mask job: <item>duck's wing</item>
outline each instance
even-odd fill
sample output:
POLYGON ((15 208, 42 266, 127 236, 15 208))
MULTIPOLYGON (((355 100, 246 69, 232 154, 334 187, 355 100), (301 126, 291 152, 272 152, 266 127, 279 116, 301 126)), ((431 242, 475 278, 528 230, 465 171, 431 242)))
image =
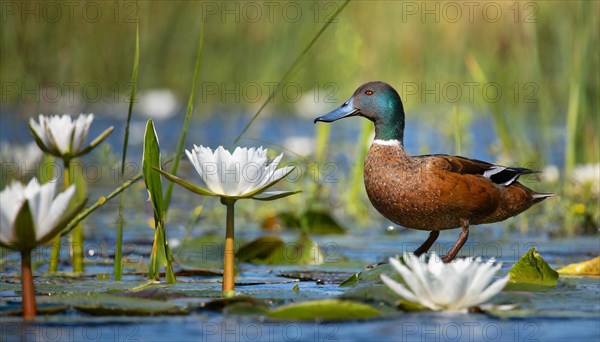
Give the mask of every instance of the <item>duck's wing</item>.
POLYGON ((425 155, 420 157, 428 159, 428 162, 433 162, 437 168, 441 168, 449 172, 453 172, 463 174, 467 174, 480 175, 499 185, 508 186, 516 182, 520 176, 540 172, 528 168, 512 167, 503 166, 490 163, 483 161, 458 156, 440 155, 425 155))

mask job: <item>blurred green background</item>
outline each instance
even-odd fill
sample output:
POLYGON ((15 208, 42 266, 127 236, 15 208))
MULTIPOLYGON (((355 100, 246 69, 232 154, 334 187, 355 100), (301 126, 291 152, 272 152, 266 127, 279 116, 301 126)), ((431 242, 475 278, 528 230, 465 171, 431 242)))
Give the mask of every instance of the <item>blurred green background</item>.
MULTIPOLYGON (((599 23, 600 1, 495 1, 469 2, 351 1, 294 69, 287 86, 268 107, 270 115, 311 117, 346 100, 358 85, 370 80, 385 80, 401 93, 409 117, 431 126, 436 135, 456 141, 453 149, 431 151, 425 138, 419 152, 456 153, 469 142, 471 124, 477 117, 489 118, 499 142, 490 148, 499 161, 527 160, 543 167, 549 150, 558 156, 560 179, 549 186, 572 200, 561 202, 564 208, 558 216, 571 212, 573 206, 583 203, 594 228, 598 220, 596 189, 574 191, 572 173, 577 165, 598 163, 600 152, 599 123, 600 75, 599 23)), ((201 25, 205 21, 205 37, 195 114, 196 120, 222 113, 240 111, 248 121, 291 64, 344 1, 320 1, 231 2, 227 1, 137 1, 42 2, 2 1, 1 42, 2 116, 31 116, 43 112, 67 112, 72 109, 113 111, 125 121, 137 21, 140 29, 139 90, 170 89, 183 103, 189 94, 201 25)), ((357 147, 359 159, 369 138, 370 124, 364 123, 357 147)), ((360 184, 360 163, 349 175, 354 184, 360 184)), ((316 135, 325 142, 329 138, 328 131, 316 135)), ((361 185, 351 191, 363 191, 361 185)), ((328 151, 317 151, 317 157, 328 151)))

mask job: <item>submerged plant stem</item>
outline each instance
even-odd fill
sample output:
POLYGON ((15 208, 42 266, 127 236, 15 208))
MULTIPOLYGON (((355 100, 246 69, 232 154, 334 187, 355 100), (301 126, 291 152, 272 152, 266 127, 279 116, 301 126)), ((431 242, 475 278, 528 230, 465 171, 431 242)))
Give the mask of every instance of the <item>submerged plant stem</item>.
POLYGON ((21 275, 22 295, 22 305, 23 317, 26 319, 33 319, 36 315, 37 310, 36 306, 35 295, 31 266, 31 250, 27 250, 25 251, 21 251, 21 265, 22 271, 21 275))
POLYGON ((224 266, 222 288, 222 293, 225 298, 233 296, 235 283, 234 278, 234 259, 235 255, 234 246, 234 212, 235 200, 230 199, 226 200, 222 199, 222 203, 226 205, 227 209, 226 228, 226 235, 224 257, 224 266))
POLYGON ((115 255, 113 269, 113 277, 116 282, 122 280, 122 255, 123 233, 123 210, 125 193, 120 196, 119 202, 118 215, 117 236, 115 248, 115 255))
MULTIPOLYGON (((81 221, 75 228, 72 233, 71 240, 72 268, 73 272, 78 273, 84 272, 84 229, 83 224, 81 221)), ((80 168, 76 168, 73 173, 73 179, 75 183, 76 189, 76 195, 79 200, 85 198, 85 189, 86 185, 80 168)), ((67 187, 65 185, 65 190, 67 187)))
MULTIPOLYGON (((53 240, 53 245, 51 253, 49 268, 49 272, 53 273, 58 271, 58 265, 60 257, 61 240, 61 236, 59 233, 53 240)), ((64 191, 69 187, 71 183, 70 178, 70 161, 65 159, 64 164, 64 172, 63 177, 64 191)))
POLYGON ((173 258, 166 236, 163 222, 156 222, 154 241, 150 258, 149 273, 148 280, 160 281, 160 271, 161 265, 164 265, 166 282, 168 284, 172 284, 176 283, 176 279, 172 267, 173 258))

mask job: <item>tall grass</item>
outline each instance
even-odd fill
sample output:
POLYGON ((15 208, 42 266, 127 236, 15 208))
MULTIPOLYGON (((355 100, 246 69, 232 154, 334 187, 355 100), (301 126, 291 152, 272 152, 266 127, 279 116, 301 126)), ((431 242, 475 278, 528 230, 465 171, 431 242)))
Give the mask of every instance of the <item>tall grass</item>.
MULTIPOLYGON (((126 161, 129 138, 129 131, 137 87, 138 77, 139 55, 139 24, 136 24, 135 48, 131 79, 131 90, 129 98, 129 103, 127 116, 126 120, 121 162, 120 179, 124 180, 126 165, 126 161)), ((113 273, 114 280, 119 281, 122 279, 122 256, 123 234, 123 228, 124 224, 123 217, 123 210, 125 199, 125 192, 120 197, 119 201, 117 231, 117 236, 115 248, 115 259, 113 273)))
MULTIPOLYGON (((201 27, 195 66, 190 94, 187 107, 187 110, 181 134, 180 134, 173 163, 171 170, 171 174, 176 175, 177 173, 181 157, 183 153, 184 146, 191 118, 193 114, 195 97, 196 88, 200 71, 200 65, 204 42, 204 22, 202 22, 201 27)), ((173 189, 173 182, 168 182, 166 193, 164 199, 165 211, 168 211, 169 206, 173 189)))
POLYGON ((262 112, 268 104, 272 102, 275 97, 280 91, 283 85, 285 85, 289 80, 292 74, 301 61, 305 58, 311 49, 329 26, 336 21, 336 19, 351 0, 345 0, 344 2, 325 23, 300 53, 296 57, 284 73, 280 80, 275 87, 269 94, 267 98, 234 140, 234 144, 237 144, 241 138, 262 112))
MULTIPOLYGON (((536 163, 541 168, 551 160, 568 171, 578 164, 598 161, 600 153, 598 129, 600 56, 599 33, 600 3, 596 1, 562 2, 547 1, 499 2, 503 14, 498 22, 490 22, 477 10, 472 21, 464 16, 458 21, 423 19, 421 12, 408 17, 405 2, 374 1, 338 2, 325 12, 327 2, 318 4, 320 12, 316 14, 314 2, 296 2, 303 14, 294 22, 277 13, 272 21, 263 17, 256 23, 243 16, 238 19, 221 11, 211 16, 203 11, 204 2, 180 2, 175 6, 166 6, 159 2, 140 2, 139 11, 145 15, 140 28, 145 33, 140 43, 145 48, 138 88, 168 88, 185 98, 189 90, 189 66, 197 57, 197 38, 187 33, 201 18, 211 33, 204 42, 203 66, 197 90, 202 93, 202 113, 186 120, 201 119, 223 108, 248 110, 254 114, 236 138, 236 143, 267 107, 277 116, 303 109, 294 102, 282 100, 279 87, 263 93, 257 103, 234 101, 222 96, 226 86, 271 82, 294 82, 306 90, 309 86, 334 82, 338 88, 335 97, 344 97, 365 81, 381 79, 398 88, 409 110, 420 115, 419 120, 452 122, 454 106, 473 114, 459 123, 468 129, 481 117, 489 119, 498 137, 498 144, 491 149, 492 154, 505 156, 509 162, 536 163), (474 102, 468 98, 465 87, 457 103, 425 94, 425 89, 450 83, 478 82, 474 102), (481 84, 496 82, 504 92, 499 102, 481 100, 481 84), (204 92, 206 84, 216 85, 219 91, 213 95, 204 92), (418 87, 414 94, 407 96, 407 82, 418 87)), ((131 25, 122 14, 118 21, 106 15, 94 24, 77 15, 72 22, 23 21, 19 15, 8 15, 0 33, 3 57, 0 63, 0 74, 4 85, 16 85, 18 89, 38 89, 42 95, 48 86, 76 81, 82 84, 98 84, 103 91, 103 99, 112 101, 115 92, 122 92, 131 71, 130 52, 122 47, 130 42, 131 25), (124 37, 121 44, 114 44, 114 37, 124 37)), ((46 101, 43 97, 17 91, 3 91, 3 112, 27 115, 52 108, 64 109, 63 104, 46 101)), ((471 146, 463 139, 461 148, 466 154, 471 146)), ((89 109, 101 104, 84 102, 89 109)), ((332 140, 330 151, 339 151, 332 140)), ((22 2, 12 1, 19 9, 22 2)), ((182 151, 178 146, 177 163, 182 151)), ((107 6, 103 13, 111 13, 107 6)))

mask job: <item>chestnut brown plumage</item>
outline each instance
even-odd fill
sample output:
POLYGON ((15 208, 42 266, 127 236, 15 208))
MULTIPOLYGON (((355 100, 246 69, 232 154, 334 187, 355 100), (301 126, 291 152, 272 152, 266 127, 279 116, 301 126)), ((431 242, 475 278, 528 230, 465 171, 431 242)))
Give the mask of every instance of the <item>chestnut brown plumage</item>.
POLYGON ((458 241, 443 259, 446 263, 454 258, 467 239, 470 225, 498 222, 519 214, 553 194, 538 193, 518 183, 519 176, 538 172, 525 168, 507 167, 458 156, 438 155, 409 156, 403 149, 404 111, 399 94, 389 85, 383 82, 370 82, 359 87, 350 99, 337 109, 314 120, 330 122, 349 116, 363 116, 375 124, 375 139, 367 154, 364 164, 364 179, 366 191, 372 204, 383 216, 404 227, 421 230, 431 231, 429 238, 414 252, 418 255, 427 252, 438 237, 440 230, 462 228, 458 241))

